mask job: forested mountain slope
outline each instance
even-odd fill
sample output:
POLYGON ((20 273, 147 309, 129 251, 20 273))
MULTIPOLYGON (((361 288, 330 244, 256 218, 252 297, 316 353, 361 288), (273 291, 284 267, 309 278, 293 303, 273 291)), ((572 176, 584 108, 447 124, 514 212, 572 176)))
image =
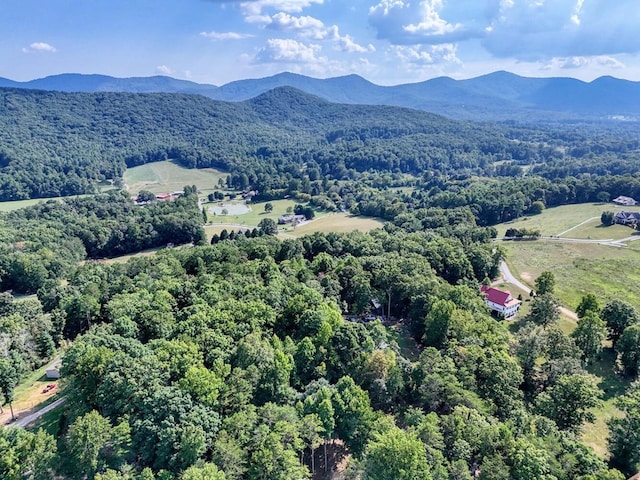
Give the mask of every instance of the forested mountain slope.
POLYGON ((66 93, 0 88, 0 201, 93 193, 97 182, 107 179, 120 182, 125 167, 171 158, 188 167, 217 167, 231 172, 232 186, 242 189, 251 186, 263 192, 287 188, 292 179, 313 181, 325 176, 334 179, 347 179, 369 170, 422 174, 436 172, 446 174, 514 175, 520 172, 518 165, 543 164, 548 171, 556 167, 555 176, 570 173, 576 164, 596 164, 607 173, 627 173, 629 162, 635 165, 639 140, 633 125, 618 124, 603 130, 596 126, 557 126, 524 128, 456 121, 425 112, 396 107, 334 104, 288 87, 281 87, 244 102, 234 103, 214 101, 200 96, 173 94, 89 93, 66 93))
POLYGON ((512 147, 522 150, 504 137, 503 131, 490 127, 457 122, 424 112, 388 107, 333 104, 290 88, 282 88, 243 103, 219 102, 196 96, 170 94, 80 93, 71 94, 30 90, 0 89, 0 127, 3 133, 0 143, 0 199, 7 200, 68 195, 91 192, 97 180, 112 179, 119 180, 125 167, 170 158, 175 159, 187 167, 217 167, 249 174, 254 184, 259 174, 267 174, 273 178, 283 171, 299 177, 301 165, 312 160, 326 173, 333 173, 336 178, 345 177, 345 167, 360 170, 379 168, 419 172, 431 163, 439 168, 477 167, 512 147), (462 153, 460 158, 449 152, 453 149, 462 153))

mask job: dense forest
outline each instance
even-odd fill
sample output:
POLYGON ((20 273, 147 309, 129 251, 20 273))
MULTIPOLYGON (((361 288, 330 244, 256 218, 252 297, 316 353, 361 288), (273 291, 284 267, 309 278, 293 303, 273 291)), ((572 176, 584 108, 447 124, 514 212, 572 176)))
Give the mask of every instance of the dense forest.
POLYGON ((262 192, 289 188, 291 181, 309 179, 313 181, 328 176, 333 180, 354 179, 362 172, 375 171, 420 174, 431 172, 449 175, 517 176, 532 165, 535 173, 553 179, 584 174, 625 174, 637 171, 640 142, 633 125, 626 124, 525 126, 485 124, 456 121, 424 112, 395 107, 333 104, 288 87, 282 87, 245 102, 234 103, 220 102, 197 96, 168 94, 80 93, 75 94, 32 90, 0 89, 0 127, 3 133, 0 143, 0 201, 94 193, 98 182, 109 181, 120 184, 125 167, 171 158, 188 167, 216 167, 231 172, 231 186, 240 189, 251 187, 262 192))
POLYGON ((202 214, 199 210, 195 187, 185 187, 185 194, 171 201, 155 202, 142 206, 136 206, 126 192, 112 192, 100 195, 43 202, 31 207, 0 215, 0 289, 21 293, 35 293, 48 280, 64 276, 80 261, 121 255, 168 244, 202 243, 205 239, 202 214))
POLYGON ((60 419, 48 432, 0 427, 0 478, 9 480, 61 478, 111 480, 298 480, 318 476, 343 461, 347 480, 471 480, 621 480, 640 469, 640 382, 640 316, 623 300, 602 306, 587 294, 579 306, 577 331, 567 336, 559 327, 552 272, 538 278, 529 314, 513 327, 490 315, 478 288, 497 275, 503 252, 495 243, 496 224, 555 205, 606 200, 621 194, 640 197, 637 133, 630 126, 552 125, 545 127, 472 124, 405 109, 331 104, 286 87, 236 105, 187 95, 73 94, 3 89, 1 97, 0 200, 90 193, 105 179, 119 185, 125 167, 171 158, 190 168, 212 166, 228 171, 227 189, 257 188, 261 200, 292 197, 302 212, 347 210, 388 220, 383 228, 367 233, 316 233, 299 239, 275 237, 275 224, 248 233, 218 236, 207 246, 196 186, 187 186, 178 198, 136 205, 125 191, 52 201, 0 215, 0 288, 0 322, 0 400, 10 408, 17 385, 34 370, 61 353, 66 403, 60 419), (587 370, 609 338, 631 387, 618 400, 620 415, 609 422, 608 459, 599 458, 579 437, 605 393, 587 370), (102 262, 104 258, 172 244, 183 245, 121 262, 102 262))
MULTIPOLYGON (((478 291, 480 282, 496 275, 501 253, 491 242, 496 230, 477 225, 470 207, 417 209, 413 215, 423 223, 397 222, 370 233, 316 234, 294 240, 265 235, 252 238, 242 235, 207 246, 162 250, 155 255, 112 264, 91 262, 76 264, 46 279, 33 298, 18 301, 5 293, 0 300, 1 336, 0 387, 7 402, 17 381, 67 343, 63 359, 67 406, 53 434, 0 428, 0 472, 6 479, 62 477, 108 479, 304 479, 332 467, 341 456, 349 457, 348 479, 578 479, 621 480, 638 467, 640 446, 629 435, 637 425, 637 386, 620 399, 623 416, 611 422, 610 465, 578 441, 580 432, 603 393, 584 367, 594 355, 588 327, 569 337, 558 328, 551 279, 539 280, 534 308, 514 336, 502 321, 490 316, 478 291), (390 322, 362 322, 369 311, 390 322)), ((639 317, 621 301, 602 310, 623 354, 631 355, 639 317)), ((586 300, 580 310, 587 322, 603 322, 586 300)), ((42 206, 13 214, 15 225, 38 212, 43 219, 42 206)), ((69 218, 68 202, 52 208, 51 218, 69 218)), ((114 208, 124 209, 127 199, 112 193, 114 208)), ((179 209, 180 199, 162 204, 165 209, 179 209)), ((188 188, 182 202, 193 201, 188 188)))

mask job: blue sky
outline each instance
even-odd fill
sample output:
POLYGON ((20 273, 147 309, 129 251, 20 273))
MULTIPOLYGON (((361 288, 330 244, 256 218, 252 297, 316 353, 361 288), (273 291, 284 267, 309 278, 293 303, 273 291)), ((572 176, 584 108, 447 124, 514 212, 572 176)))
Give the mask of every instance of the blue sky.
POLYGON ((502 69, 529 76, 568 76, 591 80, 603 74, 640 81, 640 9, 636 0, 251 0, 2 0, 0 19, 0 76, 22 81, 65 72, 106 74, 120 77, 162 75, 219 85, 242 78, 259 78, 286 71, 322 78, 356 73, 380 85, 416 82, 442 75, 465 79, 502 69))

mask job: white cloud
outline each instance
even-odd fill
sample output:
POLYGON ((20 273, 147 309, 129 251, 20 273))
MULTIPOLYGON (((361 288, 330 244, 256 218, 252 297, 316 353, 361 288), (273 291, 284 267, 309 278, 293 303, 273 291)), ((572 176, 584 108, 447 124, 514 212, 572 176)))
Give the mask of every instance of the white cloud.
POLYGON ((21 50, 25 53, 54 53, 58 50, 53 46, 44 42, 34 42, 29 45, 21 50))
POLYGON ((171 75, 173 74, 173 70, 169 67, 165 65, 160 65, 156 67, 156 73, 164 75, 171 75))
POLYGON ((259 63, 286 63, 313 64, 321 62, 327 62, 326 58, 316 56, 321 50, 320 45, 310 44, 308 45, 292 39, 269 39, 264 47, 260 49, 255 57, 255 61, 259 63))
POLYGON ((212 31, 210 32, 201 32, 200 36, 213 40, 240 40, 253 37, 253 35, 234 32, 218 32, 212 31))
POLYGON ((527 61, 546 60, 556 57, 568 58, 573 57, 608 56, 625 53, 634 53, 640 51, 640 36, 636 34, 640 20, 640 11, 635 0, 617 0, 613 2, 606 0, 501 0, 492 11, 492 16, 483 44, 491 54, 501 57, 512 57, 527 61))
POLYGON ((328 27, 319 19, 309 16, 294 16, 284 12, 280 12, 268 18, 267 29, 283 32, 286 31, 292 32, 298 37, 304 39, 311 39, 319 41, 324 40, 335 42, 337 50, 350 53, 364 53, 376 51, 372 45, 365 47, 355 42, 352 36, 348 35, 341 35, 337 25, 333 25, 328 27))
POLYGON ((546 70, 569 69, 578 69, 588 67, 602 67, 610 69, 620 69, 625 68, 625 64, 610 56, 572 56, 570 57, 555 57, 542 68, 546 70))
POLYGON ((345 35, 343 36, 338 36, 337 40, 338 48, 342 51, 352 53, 362 53, 375 52, 375 48, 371 43, 366 47, 360 45, 355 42, 353 38, 349 35, 345 35))
POLYGON ((266 28, 278 31, 293 31, 303 36, 319 39, 325 38, 326 29, 324 23, 319 19, 309 16, 301 16, 299 17, 293 16, 285 12, 280 12, 268 18, 268 23, 266 28))
MULTIPOLYGON (((449 43, 484 36, 484 29, 477 26, 477 20, 469 19, 469 23, 464 23, 459 20, 451 21, 444 18, 443 13, 445 6, 444 0, 423 0, 419 1, 389 0, 382 0, 377 4, 369 9, 369 22, 377 31, 377 37, 396 45, 409 44, 434 44, 449 43)), ((466 6, 462 5, 458 12, 449 12, 451 18, 460 16, 466 6)), ((475 1, 475 6, 470 8, 475 11, 479 2, 475 1)), ((468 4, 469 0, 465 1, 457 3, 468 4)), ((468 16, 467 12, 459 18, 468 16)), ((454 3, 450 0, 449 5, 454 3)))
POLYGON ((249 17, 262 16, 265 9, 272 8, 272 9, 289 13, 299 13, 304 9, 314 4, 323 4, 324 0, 257 0, 253 1, 245 1, 240 3, 243 12, 245 16, 249 17))
POLYGON ((457 56, 457 47, 453 44, 442 44, 423 47, 405 46, 393 46, 392 50, 397 58, 401 60, 401 62, 407 66, 419 67, 443 64, 454 64, 459 65, 462 63, 457 56))

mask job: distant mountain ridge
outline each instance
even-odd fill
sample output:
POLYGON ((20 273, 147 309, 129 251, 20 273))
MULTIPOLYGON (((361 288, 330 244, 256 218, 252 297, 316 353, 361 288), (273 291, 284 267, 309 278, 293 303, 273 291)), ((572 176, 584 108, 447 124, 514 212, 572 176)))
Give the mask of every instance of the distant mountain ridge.
POLYGON ((357 75, 319 79, 291 73, 283 73, 259 79, 239 80, 220 86, 202 84, 163 76, 128 78, 118 78, 102 75, 63 74, 25 82, 17 82, 0 77, 0 87, 26 88, 70 92, 115 92, 200 94, 213 99, 236 102, 250 99, 278 87, 289 86, 320 97, 334 103, 384 105, 399 106, 428 111, 459 119, 482 120, 526 120, 531 121, 593 119, 640 120, 640 83, 611 77, 601 77, 589 83, 568 77, 542 78, 523 77, 508 72, 501 71, 465 80, 440 77, 421 82, 389 86, 379 86, 357 75))

